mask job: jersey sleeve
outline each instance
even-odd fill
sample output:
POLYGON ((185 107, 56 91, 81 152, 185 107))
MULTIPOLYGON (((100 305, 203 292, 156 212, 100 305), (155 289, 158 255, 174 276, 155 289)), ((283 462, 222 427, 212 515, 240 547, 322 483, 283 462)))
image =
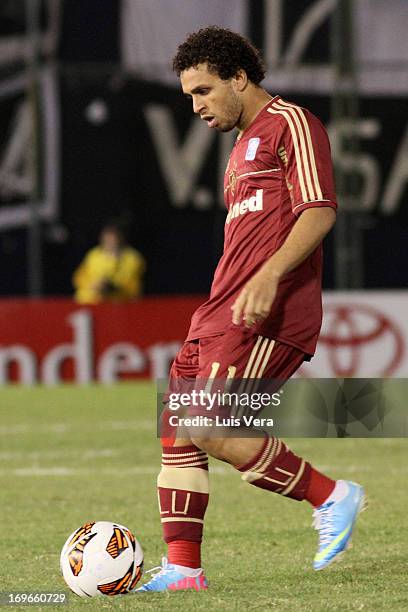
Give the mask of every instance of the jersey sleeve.
POLYGON ((282 130, 277 147, 277 155, 284 173, 291 200, 293 213, 297 216, 304 210, 308 208, 325 206, 337 208, 329 140, 325 129, 319 120, 310 113, 295 105, 289 105, 279 112, 282 118, 282 130))

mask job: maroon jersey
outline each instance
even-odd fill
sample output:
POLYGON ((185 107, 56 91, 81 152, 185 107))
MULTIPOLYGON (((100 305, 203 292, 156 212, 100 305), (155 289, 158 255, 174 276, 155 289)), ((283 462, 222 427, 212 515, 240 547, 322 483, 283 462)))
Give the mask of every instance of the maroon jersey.
MULTIPOLYGON (((282 245, 302 211, 308 208, 327 206, 336 208, 333 174, 328 137, 322 123, 309 111, 275 96, 260 112, 234 145, 225 174, 224 187, 225 204, 228 210, 225 226, 224 251, 216 270, 209 299, 194 312, 187 339, 191 340, 216 335, 225 331, 232 323, 231 307, 245 284, 270 256, 274 254, 282 245)), ((282 278, 269 317, 252 329, 257 333, 293 346, 310 355, 314 353, 322 319, 321 291, 322 249, 321 245, 297 267, 282 278)))

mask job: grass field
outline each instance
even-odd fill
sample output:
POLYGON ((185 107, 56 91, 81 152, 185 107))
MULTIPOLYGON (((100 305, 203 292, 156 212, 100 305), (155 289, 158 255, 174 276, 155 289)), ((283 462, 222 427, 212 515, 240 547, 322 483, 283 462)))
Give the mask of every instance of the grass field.
MULTIPOLYGON (((211 499, 207 513, 204 564, 211 588, 208 592, 99 598, 83 600, 71 594, 69 610, 238 610, 250 609, 287 611, 408 610, 408 600, 406 516, 408 503, 407 482, 407 441, 395 439, 294 440, 289 442, 292 448, 334 476, 354 479, 367 486, 370 508, 361 516, 353 546, 342 562, 320 573, 311 569, 317 534, 311 527, 311 511, 308 505, 281 498, 248 485, 228 466, 215 461, 211 465, 211 499)), ((158 515, 155 481, 160 461, 160 450, 155 434, 155 388, 147 383, 118 385, 113 387, 3 388, 0 392, 1 580, 0 591, 44 591, 65 589, 59 570, 59 552, 70 532, 89 520, 112 520, 127 525, 139 538, 145 551, 145 568, 158 565, 164 552, 158 515)), ((58 605, 15 609, 65 609, 58 605)))

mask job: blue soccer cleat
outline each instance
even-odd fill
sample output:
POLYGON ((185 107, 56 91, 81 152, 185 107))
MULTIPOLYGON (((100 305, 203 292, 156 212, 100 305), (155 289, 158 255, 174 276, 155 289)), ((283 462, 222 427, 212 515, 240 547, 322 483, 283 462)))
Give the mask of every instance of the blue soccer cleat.
POLYGON ((315 570, 322 570, 335 560, 338 560, 342 553, 350 546, 353 529, 359 512, 365 509, 365 500, 364 489, 359 485, 350 481, 337 481, 337 484, 344 488, 344 495, 338 500, 332 501, 328 501, 316 508, 313 514, 314 520, 313 526, 319 531, 319 538, 318 551, 315 556, 313 566, 315 570))
POLYGON ((165 557, 162 560, 162 566, 148 570, 148 573, 158 570, 153 576, 151 580, 134 591, 138 593, 145 592, 156 592, 186 590, 204 590, 208 588, 208 583, 201 567, 196 570, 188 569, 188 576, 180 570, 178 566, 168 563, 165 557))

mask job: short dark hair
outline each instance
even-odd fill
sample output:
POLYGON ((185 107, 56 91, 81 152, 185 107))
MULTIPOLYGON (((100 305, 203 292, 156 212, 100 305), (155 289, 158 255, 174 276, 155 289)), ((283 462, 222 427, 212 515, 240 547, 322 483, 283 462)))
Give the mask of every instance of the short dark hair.
POLYGON ((237 74, 240 69, 245 70, 249 80, 257 85, 265 78, 265 68, 260 53, 247 38, 235 32, 216 26, 210 26, 188 35, 186 41, 179 46, 177 53, 173 59, 173 69, 178 75, 185 70, 203 63, 207 63, 209 70, 216 72, 221 79, 228 80, 237 74))

